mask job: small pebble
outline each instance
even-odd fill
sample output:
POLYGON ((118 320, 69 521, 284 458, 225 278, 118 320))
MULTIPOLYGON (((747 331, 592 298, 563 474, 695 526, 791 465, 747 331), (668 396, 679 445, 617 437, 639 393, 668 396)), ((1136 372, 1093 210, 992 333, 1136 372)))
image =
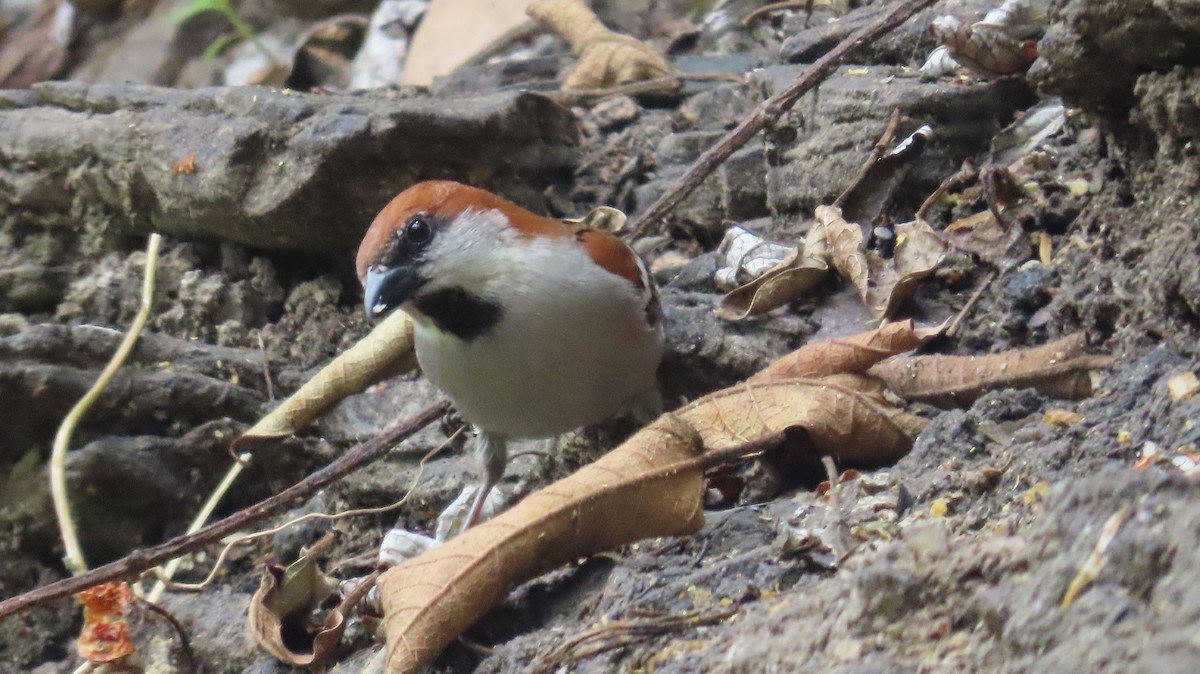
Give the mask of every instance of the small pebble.
POLYGON ((631 123, 640 116, 641 108, 633 99, 627 96, 621 96, 602 101, 592 108, 591 117, 600 130, 610 130, 631 123))

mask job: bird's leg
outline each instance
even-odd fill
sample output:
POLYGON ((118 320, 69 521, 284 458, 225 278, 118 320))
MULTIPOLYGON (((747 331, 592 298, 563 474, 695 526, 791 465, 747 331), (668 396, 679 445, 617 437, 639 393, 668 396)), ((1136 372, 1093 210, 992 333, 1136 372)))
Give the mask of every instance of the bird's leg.
POLYGON ((506 440, 502 437, 480 431, 476 443, 476 455, 481 467, 481 477, 480 486, 463 527, 464 531, 477 524, 488 496, 490 492, 503 476, 507 460, 507 453, 506 440))

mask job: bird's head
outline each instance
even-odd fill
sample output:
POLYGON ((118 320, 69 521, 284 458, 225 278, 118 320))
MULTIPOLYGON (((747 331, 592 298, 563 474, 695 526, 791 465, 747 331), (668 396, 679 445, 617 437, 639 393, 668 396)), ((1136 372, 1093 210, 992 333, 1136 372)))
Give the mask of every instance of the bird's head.
POLYGON ((364 305, 368 318, 379 318, 402 306, 419 314, 435 308, 437 314, 469 313, 461 320, 478 320, 500 310, 486 288, 490 280, 503 276, 509 267, 520 263, 520 257, 513 252, 537 237, 561 238, 569 236, 571 231, 558 221, 537 215, 484 190, 448 181, 430 181, 417 184, 400 193, 377 215, 362 241, 356 259, 357 273, 365 289, 364 305))

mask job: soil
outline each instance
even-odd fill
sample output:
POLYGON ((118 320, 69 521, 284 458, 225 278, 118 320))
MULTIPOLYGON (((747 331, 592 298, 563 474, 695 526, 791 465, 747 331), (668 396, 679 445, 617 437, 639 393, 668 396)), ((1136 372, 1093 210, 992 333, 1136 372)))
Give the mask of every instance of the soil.
MULTIPOLYGON (((998 156, 993 139, 1038 102, 1061 96, 1064 122, 1036 148, 1055 160, 1011 214, 1022 231, 1012 260, 952 251, 900 315, 931 325, 953 316, 983 287, 955 333, 925 347, 931 353, 976 354, 1041 344, 1079 330, 1116 364, 1094 376, 1094 396, 1080 401, 1052 400, 1032 391, 997 390, 965 409, 914 408, 931 422, 907 456, 892 465, 867 467, 829 492, 810 482, 783 484, 762 466, 740 466, 741 498, 714 498, 702 531, 691 537, 644 541, 545 575, 520 587, 435 661, 435 672, 1061 672, 1195 671, 1200 661, 1200 491, 1193 466, 1200 460, 1200 394, 1175 400, 1167 382, 1200 366, 1200 17, 1186 2, 1030 1, 1047 16, 1030 73, 986 81, 973 76, 921 80, 914 71, 934 44, 923 26, 947 11, 974 20, 991 6, 981 2, 942 2, 861 53, 685 200, 665 225, 640 242, 663 289, 669 347, 659 377, 669 407, 737 382, 810 339, 857 332, 867 326, 856 293, 835 281, 767 315, 735 323, 717 318, 716 247, 731 222, 783 243, 802 241, 816 205, 832 202, 856 174, 895 109, 902 112, 901 136, 930 123, 937 140, 896 182, 879 222, 905 222, 938 184, 970 160, 982 167, 998 156), (1116 528, 1094 579, 1065 607, 1063 597, 1107 528, 1116 528), (1050 241, 1050 264, 1038 262, 1041 239, 1050 241)), ((99 372, 139 307, 146 230, 177 226, 160 253, 153 314, 134 354, 74 434, 67 475, 92 565, 181 533, 230 463, 229 441, 368 330, 351 261, 358 236, 386 196, 370 162, 387 162, 378 148, 361 163, 347 158, 373 142, 315 119, 370 118, 377 133, 384 103, 338 94, 269 93, 279 126, 229 157, 214 183, 244 201, 211 206, 125 172, 106 182, 97 178, 162 142, 122 137, 132 155, 61 151, 44 128, 33 151, 0 136, 0 321, 0 597, 7 598, 68 575, 43 471, 58 423, 99 372), (302 167, 316 178, 249 174, 243 164, 303 151, 299 134, 312 134, 323 159, 302 167), (235 188, 239 176, 293 191, 269 209, 235 188), (283 216, 329 235, 310 245, 288 228, 257 229, 262 220, 283 216), (340 184, 359 205, 310 205, 340 184), (351 219, 322 223, 343 207, 351 219)), ((836 22, 824 6, 807 26, 802 12, 774 13, 749 30, 711 19, 689 34, 678 22, 697 2, 597 2, 602 18, 719 69, 723 57, 764 66, 743 83, 696 82, 683 95, 613 99, 571 108, 578 132, 520 130, 518 112, 561 126, 565 112, 505 94, 475 108, 471 97, 530 82, 571 63, 560 43, 524 45, 537 59, 470 66, 451 77, 455 108, 426 132, 503 134, 525 147, 518 168, 480 149, 478 171, 436 158, 386 164, 396 183, 433 175, 470 178, 555 216, 579 215, 600 204, 643 211, 705 148, 883 3, 867 3, 836 22)), ((287 563, 323 537, 317 561, 339 580, 369 572, 384 533, 394 526, 426 532, 476 470, 462 434, 422 468, 419 461, 464 425, 453 413, 390 454, 264 527, 300 514, 386 506, 417 485, 402 508, 333 522, 309 522, 235 549, 212 587, 198 593, 170 592, 162 602, 188 636, 199 673, 292 672, 247 641, 242 624, 264 562, 287 563)), ((0 129, 30 129, 47 109, 101 119, 97 104, 153 125, 157 109, 181 114, 181 139, 214 125, 210 112, 243 95, 170 91, 228 63, 229 54, 202 65, 188 44, 207 24, 156 36, 175 45, 127 73, 138 85, 53 89, 0 92, 0 129)), ((424 405, 437 393, 419 374, 400 376, 343 400, 298 439, 256 457, 215 513, 221 517, 278 491, 424 405)), ((77 603, 60 599, 0 621, 0 673, 73 671, 81 619, 77 603)), ((516 449, 501 491, 511 500, 570 472, 632 433, 633 421, 622 419, 516 449)), ((150 20, 134 1, 89 18, 64 77, 93 78, 130 59, 121 38, 150 20)), ((188 671, 176 636, 160 621, 144 616, 132 626, 153 671, 188 671)), ((966 188, 929 212, 935 230, 987 208, 978 189, 966 188)), ((263 33, 297 34, 285 3, 245 2, 241 8, 263 33)), ((378 645, 357 622, 348 634, 339 671, 364 672, 378 645)), ((394 95, 417 117, 442 106, 430 93, 407 91, 394 95)), ((183 565, 182 579, 202 579, 217 553, 215 546, 183 565)), ((739 17, 760 3, 729 2, 723 11, 739 17)))

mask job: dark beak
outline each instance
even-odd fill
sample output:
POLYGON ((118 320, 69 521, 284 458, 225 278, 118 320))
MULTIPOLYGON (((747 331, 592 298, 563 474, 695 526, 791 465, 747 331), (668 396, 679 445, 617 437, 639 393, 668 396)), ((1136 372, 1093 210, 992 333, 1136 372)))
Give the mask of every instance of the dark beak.
POLYGON ((364 284, 364 306, 368 320, 383 317, 408 300, 425 283, 412 265, 403 265, 395 268, 371 268, 367 272, 364 284))

